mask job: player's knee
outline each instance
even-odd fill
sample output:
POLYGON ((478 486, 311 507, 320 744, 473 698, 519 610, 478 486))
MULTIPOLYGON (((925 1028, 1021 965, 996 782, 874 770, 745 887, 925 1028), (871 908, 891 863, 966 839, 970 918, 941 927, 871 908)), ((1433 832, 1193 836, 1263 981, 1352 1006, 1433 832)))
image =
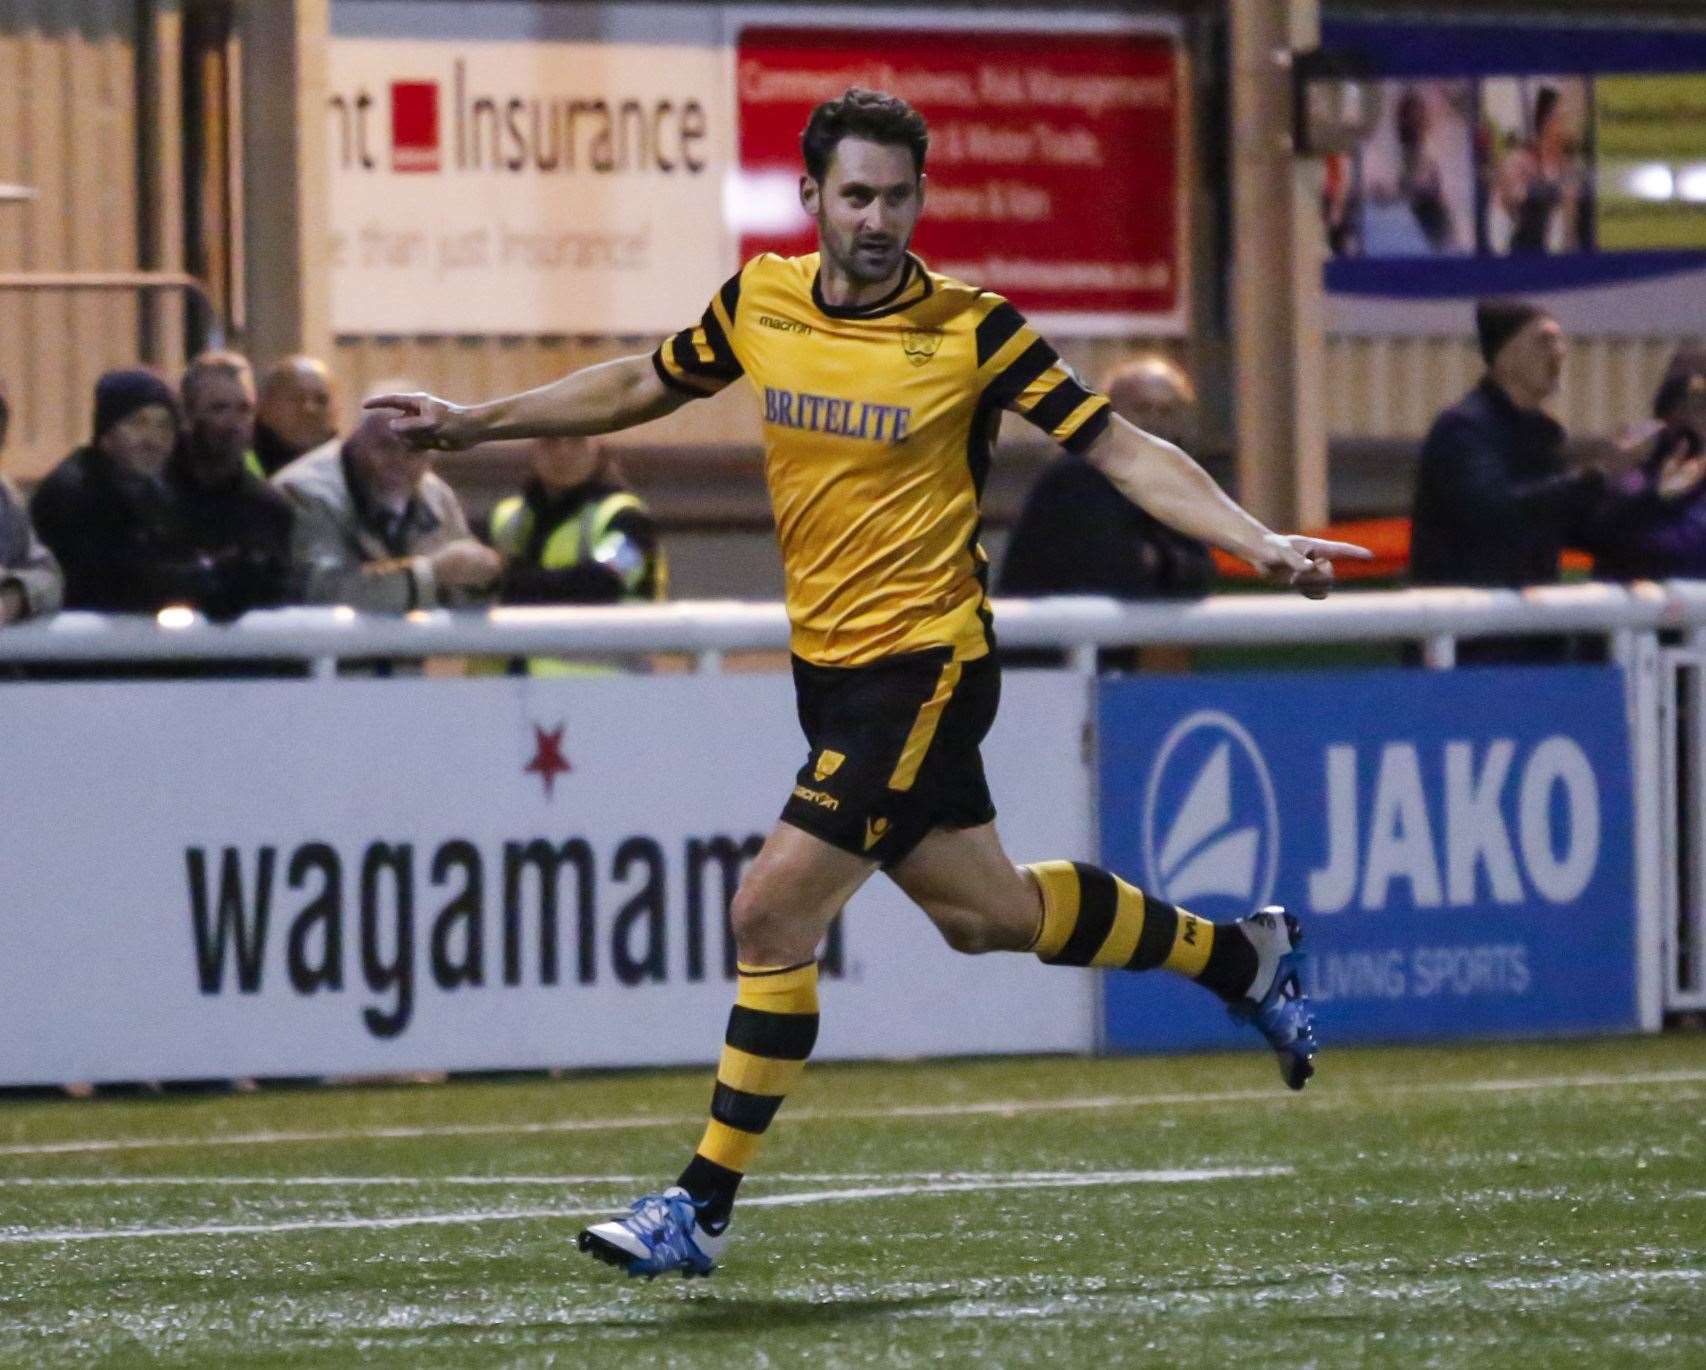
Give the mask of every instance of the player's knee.
POLYGON ((772 907, 763 899, 743 884, 734 896, 729 909, 730 926, 738 946, 753 941, 762 941, 774 928, 778 920, 772 907))
POLYGON ((954 951, 970 955, 977 955, 1011 948, 999 924, 977 910, 955 908, 937 911, 934 921, 947 944, 954 951))

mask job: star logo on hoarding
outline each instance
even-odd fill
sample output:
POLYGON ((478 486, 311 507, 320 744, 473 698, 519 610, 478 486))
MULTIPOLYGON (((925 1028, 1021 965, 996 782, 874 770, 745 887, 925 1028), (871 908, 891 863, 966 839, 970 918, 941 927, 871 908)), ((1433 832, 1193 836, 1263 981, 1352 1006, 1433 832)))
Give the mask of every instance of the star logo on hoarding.
POLYGON ((524 768, 524 773, 536 773, 541 777, 548 800, 554 797, 554 782, 559 775, 570 773, 572 768, 563 753, 562 746, 565 725, 560 724, 550 732, 536 724, 532 726, 535 734, 535 748, 533 757, 524 768))

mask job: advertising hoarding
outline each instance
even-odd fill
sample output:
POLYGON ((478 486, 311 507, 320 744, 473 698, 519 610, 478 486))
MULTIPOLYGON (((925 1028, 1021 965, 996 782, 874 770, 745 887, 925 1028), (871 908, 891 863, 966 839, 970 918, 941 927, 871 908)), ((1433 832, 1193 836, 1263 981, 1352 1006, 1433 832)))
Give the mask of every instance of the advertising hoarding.
MULTIPOLYGON (((1104 861, 1117 872, 1204 916, 1226 920, 1275 901, 1302 916, 1325 1043, 1629 1031, 1638 1027, 1631 777, 1622 677, 1616 668, 1510 669, 1308 673, 1288 677, 1105 681, 1101 694, 1101 824, 1104 861)), ((1108 975, 1106 1041, 1119 1050, 1181 1049, 1249 1043, 1209 995, 1173 976, 1108 975)))
MULTIPOLYGON (((724 917, 738 877, 773 824, 804 754, 786 676, 8 685, 0 767, 19 802, 0 829, 7 915, 0 922, 0 1083, 712 1062, 733 998, 733 953, 724 917)), ((854 899, 826 953, 820 1055, 836 1058, 1090 1049, 1094 1031, 1094 977, 1015 955, 969 959, 949 951, 922 914, 879 875, 854 899)), ((986 754, 1004 831, 1016 860, 1091 856, 1090 783, 1081 749, 1089 699, 1084 681, 1059 673, 1013 680, 986 754)))
POLYGON ((755 26, 740 29, 735 55, 740 149, 742 258, 764 250, 793 254, 815 250, 815 230, 798 205, 799 133, 814 105, 855 85, 888 90, 912 102, 931 122, 927 204, 914 246, 932 268, 1006 295, 1028 314, 1069 327, 1182 329, 1185 309, 1182 141, 1186 123, 1183 65, 1176 35, 1133 31, 1078 32, 1052 23, 1027 30, 1022 13, 1002 29, 884 26, 881 16, 855 27, 755 26))
POLYGON ((1699 131, 1706 102, 1706 27, 1683 25, 1614 28, 1493 22, 1441 23, 1335 20, 1323 24, 1323 46, 1365 70, 1370 124, 1356 149, 1327 157, 1322 209, 1330 256, 1325 275, 1329 326, 1340 333, 1463 334, 1469 330, 1469 306, 1476 297, 1516 294, 1538 299, 1572 332, 1641 335, 1695 331, 1706 278, 1706 158, 1699 131))

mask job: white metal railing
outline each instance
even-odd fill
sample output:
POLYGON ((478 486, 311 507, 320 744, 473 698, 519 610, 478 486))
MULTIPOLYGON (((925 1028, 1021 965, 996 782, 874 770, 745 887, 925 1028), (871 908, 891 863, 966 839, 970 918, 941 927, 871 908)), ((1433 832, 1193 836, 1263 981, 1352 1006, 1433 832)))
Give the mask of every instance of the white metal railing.
MULTIPOLYGON (((786 649, 789 631, 781 604, 683 601, 664 605, 564 608, 497 608, 478 612, 420 611, 399 616, 364 615, 343 607, 300 607, 250 613, 232 624, 210 624, 187 610, 165 610, 157 619, 66 613, 44 623, 16 625, 0 633, 0 661, 272 660, 301 661, 466 654, 501 655, 660 652, 716 653, 786 649)), ((1630 652, 1629 635, 1706 624, 1706 583, 1553 586, 1527 590, 1423 589, 1342 593, 1321 602, 1285 595, 1227 595, 1189 602, 1128 603, 1095 596, 996 601, 996 627, 1003 647, 1061 647, 1081 663, 1098 648, 1136 644, 1235 645, 1412 641, 1423 645, 1428 665, 1450 666, 1457 639, 1493 635, 1576 633, 1605 635, 1620 661, 1630 652)))
MULTIPOLYGON (((1098 648, 1133 645, 1248 646, 1400 641, 1419 643, 1428 667, 1450 668, 1458 640, 1493 635, 1583 634, 1604 636, 1624 674, 1631 743, 1638 929, 1643 1020, 1656 1021, 1660 1008, 1706 1008, 1706 581, 1542 587, 1523 591, 1458 589, 1344 592, 1319 603, 1288 595, 1230 595, 1186 603, 1126 603, 1092 596, 996 601, 997 632, 1004 647, 1062 649, 1072 670, 1092 674, 1098 648), (1683 650, 1660 650, 1660 632, 1681 637, 1683 650)), ((72 613, 0 630, 0 663, 260 660, 307 663, 314 678, 335 677, 339 661, 462 655, 513 656, 690 653, 701 670, 720 670, 725 653, 786 650, 789 630, 781 604, 686 601, 663 605, 596 608, 500 608, 476 612, 422 611, 394 617, 359 614, 347 608, 291 608, 252 613, 231 624, 210 624, 187 610, 164 610, 157 619, 72 613)))

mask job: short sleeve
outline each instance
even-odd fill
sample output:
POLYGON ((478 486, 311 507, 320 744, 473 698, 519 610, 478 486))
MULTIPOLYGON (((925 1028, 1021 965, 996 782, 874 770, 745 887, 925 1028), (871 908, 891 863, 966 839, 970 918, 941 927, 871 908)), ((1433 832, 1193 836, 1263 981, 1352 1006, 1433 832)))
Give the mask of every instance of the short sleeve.
POLYGON ((1108 426, 1111 407, 1107 397, 1085 387, 1011 303, 1000 299, 976 327, 977 360, 985 405, 1015 411, 1069 451, 1081 455, 1108 426))
POLYGON ((662 381, 671 389, 695 399, 715 394, 745 373, 729 339, 734 332, 741 286, 740 272, 727 281, 707 307, 698 323, 669 337, 653 352, 652 363, 662 381))

